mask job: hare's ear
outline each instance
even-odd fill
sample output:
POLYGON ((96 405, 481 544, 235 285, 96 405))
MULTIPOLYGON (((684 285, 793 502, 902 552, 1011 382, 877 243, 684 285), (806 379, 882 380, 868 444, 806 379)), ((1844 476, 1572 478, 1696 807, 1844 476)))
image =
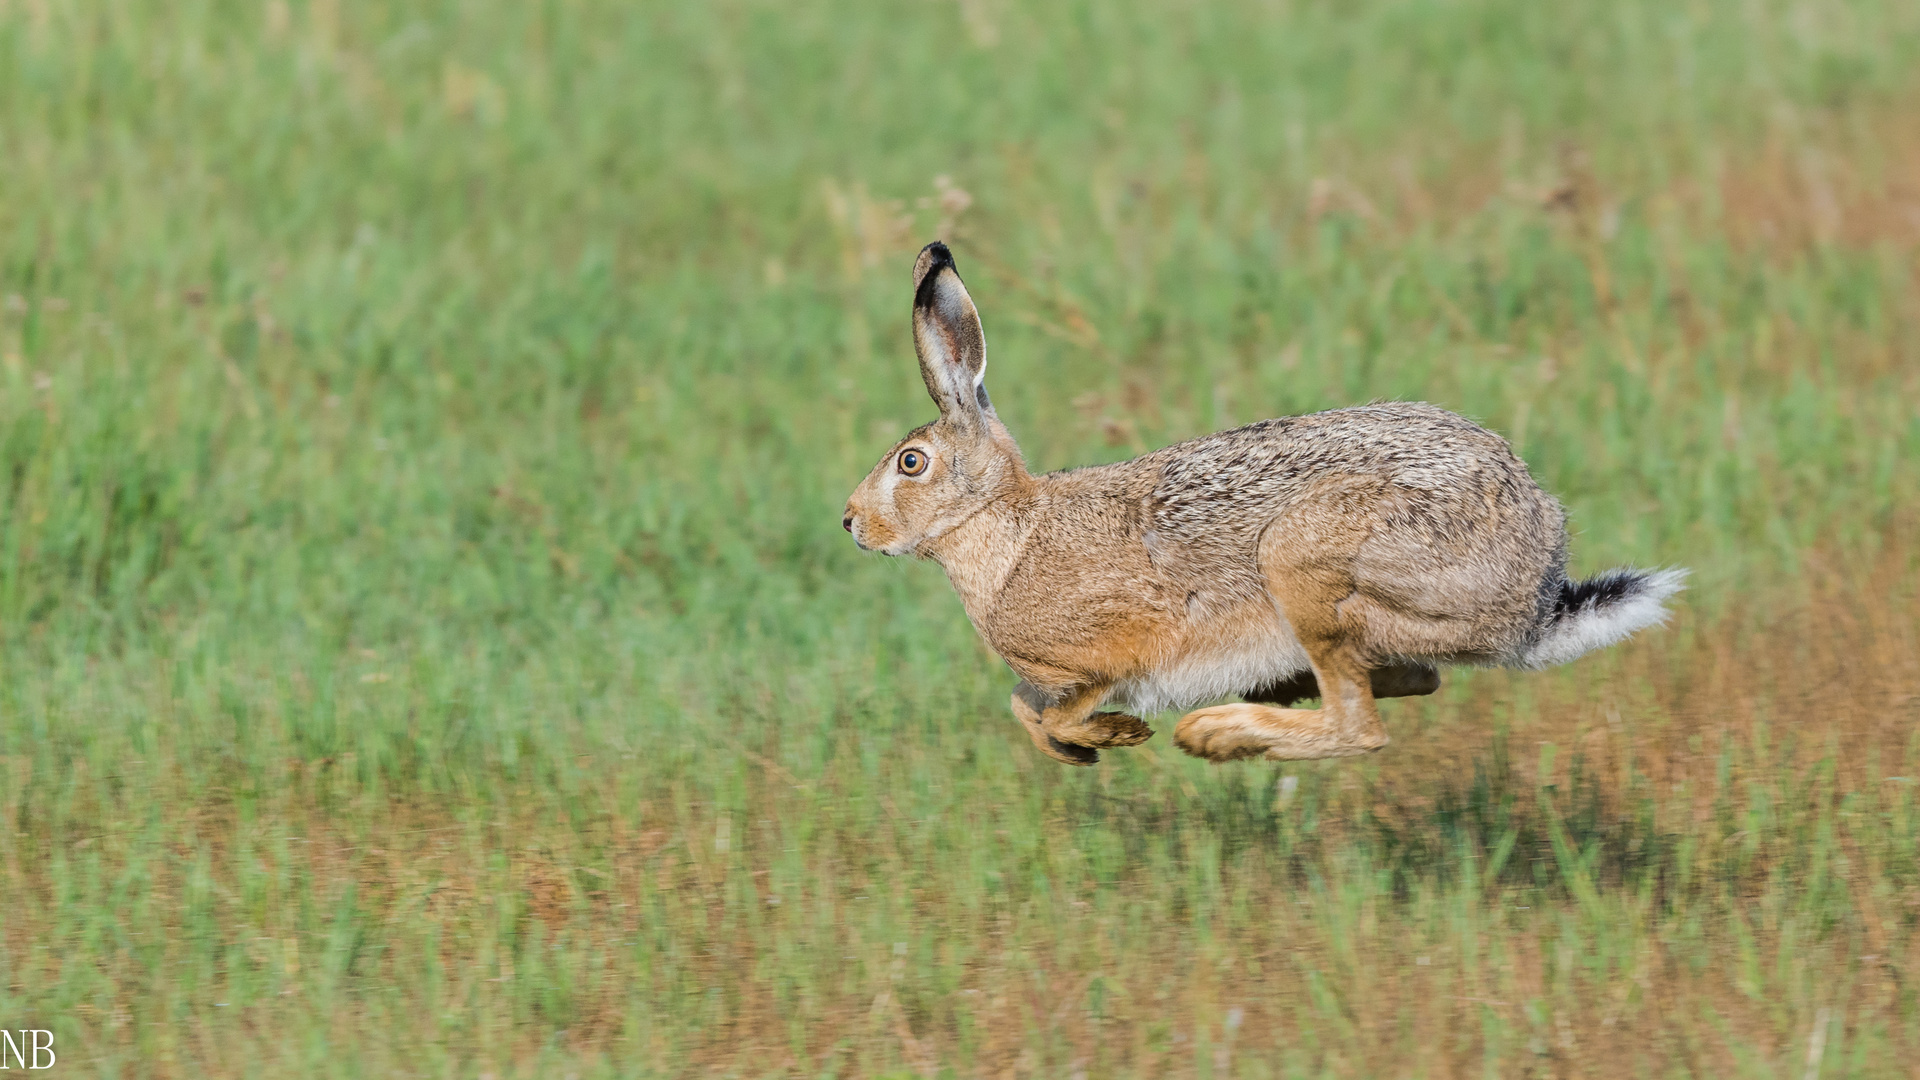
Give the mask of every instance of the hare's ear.
POLYGON ((914 267, 915 296, 913 314, 914 337, 923 379, 931 396, 945 418, 970 427, 992 411, 983 384, 986 359, 983 329, 976 308, 958 274, 951 253, 944 244, 936 241, 923 248, 914 267))

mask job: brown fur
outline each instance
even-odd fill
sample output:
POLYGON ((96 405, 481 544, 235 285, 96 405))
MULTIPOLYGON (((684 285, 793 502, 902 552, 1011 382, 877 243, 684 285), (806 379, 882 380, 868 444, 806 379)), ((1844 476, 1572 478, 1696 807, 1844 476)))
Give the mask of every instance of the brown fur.
POLYGON ((1011 706, 1040 751, 1069 764, 1092 764, 1100 747, 1136 745, 1152 733, 1137 716, 1095 711, 1113 698, 1147 709, 1237 694, 1251 700, 1190 712, 1175 728, 1180 747, 1208 759, 1333 757, 1368 752, 1387 743, 1374 698, 1437 690, 1436 665, 1558 662, 1655 620, 1679 577, 1622 571, 1579 587, 1566 580, 1564 515, 1501 438, 1457 415, 1423 403, 1385 403, 1266 421, 1182 443, 1120 463, 1033 476, 984 392, 985 342, 978 315, 944 245, 932 244, 916 263, 914 330, 923 378, 943 416, 898 442, 850 497, 843 523, 863 548, 933 559, 944 567, 976 628, 1022 679, 1011 706), (1318 711, 1277 707, 1296 700, 1322 696, 1318 711), (926 459, 922 472, 905 468, 907 450, 926 459))

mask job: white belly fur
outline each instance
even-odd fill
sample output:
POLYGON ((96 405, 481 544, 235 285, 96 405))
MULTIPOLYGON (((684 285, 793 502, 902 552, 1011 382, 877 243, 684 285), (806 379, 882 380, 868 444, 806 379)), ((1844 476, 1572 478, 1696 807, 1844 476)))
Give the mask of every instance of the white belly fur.
POLYGON ((1291 632, 1282 625, 1263 635, 1242 637, 1230 647, 1194 649, 1147 675, 1117 683, 1106 700, 1124 704, 1142 713, 1185 708, 1250 690, 1311 668, 1307 656, 1291 632))

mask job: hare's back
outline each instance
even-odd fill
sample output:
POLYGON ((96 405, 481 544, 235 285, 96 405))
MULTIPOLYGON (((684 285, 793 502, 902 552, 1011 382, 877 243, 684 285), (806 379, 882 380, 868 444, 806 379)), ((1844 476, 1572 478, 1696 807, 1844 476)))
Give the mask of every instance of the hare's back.
POLYGON ((1160 459, 1149 509, 1155 531, 1170 542, 1252 548, 1260 532, 1280 514, 1341 478, 1375 478, 1391 496, 1376 511, 1397 526, 1457 543, 1517 516, 1550 547, 1558 541, 1559 508, 1538 487, 1504 439, 1461 416, 1424 403, 1380 403, 1301 416, 1272 419, 1169 447, 1150 456, 1160 459))

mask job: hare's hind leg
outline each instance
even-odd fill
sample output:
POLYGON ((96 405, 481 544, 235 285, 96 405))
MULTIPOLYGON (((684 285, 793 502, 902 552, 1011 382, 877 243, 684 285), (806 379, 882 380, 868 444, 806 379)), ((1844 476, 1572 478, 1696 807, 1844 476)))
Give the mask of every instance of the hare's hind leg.
POLYGON ((1361 640, 1365 628, 1342 614, 1342 603, 1354 595, 1351 555, 1366 538, 1367 522, 1343 515, 1331 515, 1317 521, 1282 523, 1269 530, 1262 544, 1262 568, 1269 588, 1307 654, 1323 704, 1319 710, 1304 710, 1253 703, 1230 704, 1189 712, 1175 727, 1175 742, 1187 753, 1218 762, 1259 756, 1274 760, 1329 758, 1362 755, 1387 745, 1389 738, 1378 716, 1370 672, 1362 659, 1361 640))
POLYGON ((1320 683, 1337 689, 1323 699, 1323 707, 1316 710, 1287 708, 1248 702, 1229 704, 1194 711, 1181 718, 1175 729, 1175 741, 1186 753, 1218 762, 1261 756, 1274 761, 1354 756, 1378 750, 1391 741, 1377 715, 1365 669, 1336 653, 1318 653, 1308 648, 1320 683))
MULTIPOLYGON (((1438 672, 1430 665, 1419 663, 1402 663, 1369 671, 1371 690, 1375 699, 1428 695, 1437 691, 1441 683, 1438 672)), ((1290 706, 1301 700, 1321 697, 1317 681, 1310 669, 1281 681, 1264 685, 1242 696, 1250 703, 1290 706)))
POLYGON ((1024 680, 1017 687, 1009 703, 1037 749, 1056 760, 1072 765, 1093 765, 1100 759, 1096 748, 1133 746, 1146 741, 1153 733, 1151 728, 1137 717, 1117 712, 1094 713, 1095 709, 1108 688, 1104 686, 1083 687, 1057 698, 1050 697, 1024 680))

